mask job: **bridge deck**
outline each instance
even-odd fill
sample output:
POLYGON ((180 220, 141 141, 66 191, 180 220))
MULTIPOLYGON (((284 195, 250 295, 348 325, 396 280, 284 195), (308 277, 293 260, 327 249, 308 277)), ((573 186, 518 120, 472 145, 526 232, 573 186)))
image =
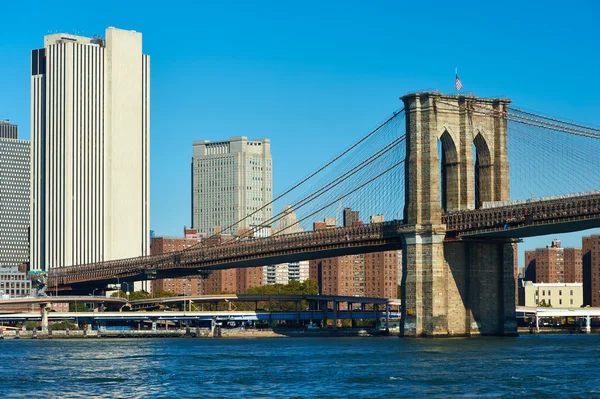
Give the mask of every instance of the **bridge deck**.
MULTIPOLYGON (((117 278, 130 281, 183 276, 197 274, 201 271, 257 266, 346 255, 392 250, 402 248, 402 235, 415 232, 415 226, 404 224, 400 221, 387 222, 306 232, 263 238, 237 240, 214 246, 189 249, 172 253, 82 265, 54 268, 48 272, 48 287, 66 290, 81 289, 115 283, 117 278)), ((594 192, 580 195, 527 202, 507 206, 445 213, 441 222, 446 225, 447 239, 460 239, 519 238, 600 227, 600 193, 594 192)))

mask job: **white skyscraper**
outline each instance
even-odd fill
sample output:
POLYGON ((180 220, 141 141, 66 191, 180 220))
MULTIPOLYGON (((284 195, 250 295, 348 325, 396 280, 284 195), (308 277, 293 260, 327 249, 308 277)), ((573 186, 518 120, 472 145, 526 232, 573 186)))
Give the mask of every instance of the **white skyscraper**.
POLYGON ((250 141, 246 137, 238 136, 226 141, 210 142, 206 140, 193 142, 192 173, 192 227, 203 233, 211 234, 218 232, 237 234, 240 229, 247 229, 264 224, 271 225, 269 221, 272 215, 272 205, 261 208, 272 201, 272 161, 270 151, 270 140, 266 139, 250 141), (227 228, 250 214, 254 214, 241 223, 231 228, 227 228))
POLYGON ((53 267, 147 255, 149 251, 149 167, 150 109, 149 56, 142 54, 142 34, 108 27, 105 37, 88 38, 66 34, 45 35, 44 48, 32 51, 31 122, 32 160, 31 183, 31 237, 30 260, 32 269, 43 270, 53 267))

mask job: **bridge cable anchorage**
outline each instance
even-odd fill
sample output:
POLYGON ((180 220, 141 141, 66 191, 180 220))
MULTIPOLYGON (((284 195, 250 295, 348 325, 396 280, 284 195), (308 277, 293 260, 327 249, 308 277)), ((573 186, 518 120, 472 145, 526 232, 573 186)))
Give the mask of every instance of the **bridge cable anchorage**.
MULTIPOLYGON (((401 110, 393 113, 393 115, 383 122, 370 132, 326 164, 299 182, 276 197, 266 204, 247 215, 238 221, 229 225, 220 231, 222 232, 227 231, 272 205, 278 200, 279 200, 323 171, 357 147, 380 130, 399 115, 404 115, 404 107, 401 110)), ((216 233, 206 239, 209 240, 218 237, 221 233, 216 233)), ((195 248, 201 245, 201 243, 197 243, 193 248, 195 248)))

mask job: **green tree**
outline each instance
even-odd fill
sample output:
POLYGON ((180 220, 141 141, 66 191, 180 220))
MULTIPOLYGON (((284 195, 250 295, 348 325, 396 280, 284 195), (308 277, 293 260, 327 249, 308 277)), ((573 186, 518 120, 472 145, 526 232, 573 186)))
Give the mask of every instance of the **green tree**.
MULTIPOLYGON (((164 291, 156 291, 155 293, 151 294, 144 291, 138 291, 130 292, 129 299, 131 301, 148 299, 153 298, 158 298, 175 297, 179 295, 174 292, 168 291, 164 291)), ((117 297, 126 298, 128 297, 126 293, 122 291, 118 292, 113 292, 110 297, 117 297)))
POLYGON ((89 312, 90 310, 88 306, 83 303, 72 303, 70 304, 69 305, 69 312, 89 312))
POLYGON ((549 303, 545 303, 547 302, 543 299, 542 299, 538 306, 539 307, 552 307, 549 303))
POLYGON ((32 321, 28 321, 26 322, 25 323, 25 329, 29 331, 31 331, 36 330, 38 326, 38 322, 32 321))
POLYGON ((259 286, 249 288, 245 293, 248 294, 254 294, 273 295, 277 294, 298 295, 318 295, 318 285, 316 281, 312 280, 305 280, 304 282, 292 281, 288 285, 279 284, 259 286))
POLYGON ((177 297, 178 295, 177 293, 170 291, 160 290, 155 292, 154 292, 152 296, 154 298, 160 298, 177 297))
POLYGON ((133 291, 135 292, 130 293, 129 298, 130 301, 141 300, 151 298, 151 294, 148 293, 144 291, 133 291))
MULTIPOLYGON (((286 285, 278 284, 252 287, 245 291, 246 294, 265 295, 318 295, 318 285, 316 281, 312 280, 307 280, 303 282, 293 281, 286 285)), ((261 301, 259 304, 259 308, 271 311, 283 310, 282 311, 296 310, 296 303, 277 301, 261 301)), ((302 309, 308 306, 306 301, 302 301, 301 305, 302 309)), ((238 304, 239 307, 242 304, 238 304)))

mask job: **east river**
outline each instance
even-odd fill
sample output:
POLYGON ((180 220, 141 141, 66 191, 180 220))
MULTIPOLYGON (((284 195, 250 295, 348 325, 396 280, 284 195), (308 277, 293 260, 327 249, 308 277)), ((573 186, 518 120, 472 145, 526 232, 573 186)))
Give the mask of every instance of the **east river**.
POLYGON ((334 398, 417 398, 421 397, 442 398, 456 397, 479 398, 596 398, 600 397, 600 335, 558 335, 530 336, 515 338, 426 339, 372 338, 276 338, 254 339, 135 339, 43 340, 0 340, 0 398, 178 398, 334 398))

